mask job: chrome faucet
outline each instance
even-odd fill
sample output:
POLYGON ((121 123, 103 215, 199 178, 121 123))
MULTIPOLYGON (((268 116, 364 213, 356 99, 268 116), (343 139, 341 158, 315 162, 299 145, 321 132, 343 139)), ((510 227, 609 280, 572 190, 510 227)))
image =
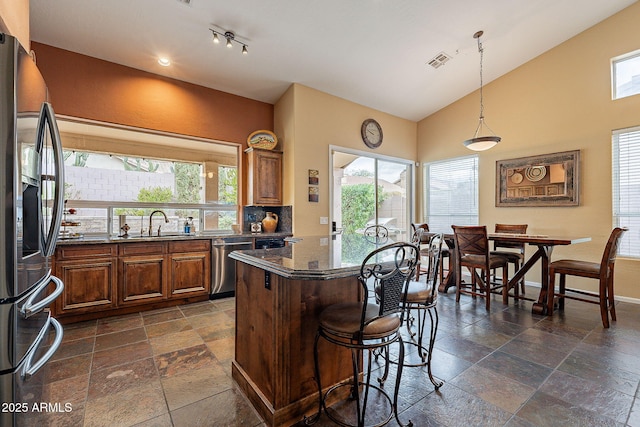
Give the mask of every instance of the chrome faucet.
MULTIPOLYGON (((149 236, 152 236, 152 219, 154 214, 159 213, 163 215, 165 220, 165 223, 169 223, 169 221, 165 213, 161 210, 155 210, 150 214, 149 221, 149 230, 148 232, 149 236)), ((161 226, 161 224, 158 228, 158 236, 160 236, 161 226)))

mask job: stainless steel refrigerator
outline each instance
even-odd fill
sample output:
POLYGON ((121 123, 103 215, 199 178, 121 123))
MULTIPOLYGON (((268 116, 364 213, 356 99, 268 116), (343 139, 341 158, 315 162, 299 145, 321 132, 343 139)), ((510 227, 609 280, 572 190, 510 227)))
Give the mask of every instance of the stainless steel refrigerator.
POLYGON ((64 191, 63 162, 61 144, 53 110, 47 99, 47 88, 35 62, 14 37, 0 33, 0 185, 3 193, 0 199, 0 404, 0 427, 32 425, 44 411, 69 409, 56 402, 48 402, 41 392, 43 384, 43 366, 52 356, 61 343, 63 331, 59 323, 51 317, 49 307, 62 292, 64 284, 51 274, 50 258, 54 250, 62 219, 64 191))

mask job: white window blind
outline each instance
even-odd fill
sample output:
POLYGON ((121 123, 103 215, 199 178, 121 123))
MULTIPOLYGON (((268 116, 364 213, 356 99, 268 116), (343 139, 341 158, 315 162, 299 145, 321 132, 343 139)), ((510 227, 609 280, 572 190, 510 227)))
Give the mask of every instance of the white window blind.
POLYGON ((613 189, 612 190, 614 227, 626 227, 630 230, 624 234, 618 252, 621 256, 640 257, 640 241, 638 234, 640 227, 640 127, 613 131, 612 156, 613 189))
POLYGON ((425 204, 426 220, 431 231, 446 232, 452 232, 451 225, 478 225, 478 155, 464 157, 425 164, 425 204))

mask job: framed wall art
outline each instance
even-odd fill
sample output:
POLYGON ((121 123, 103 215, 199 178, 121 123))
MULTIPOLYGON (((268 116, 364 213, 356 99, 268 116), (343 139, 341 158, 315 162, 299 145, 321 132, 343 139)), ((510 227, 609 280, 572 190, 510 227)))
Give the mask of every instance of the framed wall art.
POLYGON ((496 161, 496 206, 500 207, 509 206, 579 206, 579 174, 580 150, 571 151, 496 161))

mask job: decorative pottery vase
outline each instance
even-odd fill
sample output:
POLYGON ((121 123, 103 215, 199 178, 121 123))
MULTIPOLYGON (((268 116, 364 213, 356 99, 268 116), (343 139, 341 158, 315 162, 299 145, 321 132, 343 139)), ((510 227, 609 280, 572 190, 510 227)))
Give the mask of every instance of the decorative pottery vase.
POLYGON ((266 212, 266 217, 262 220, 263 232, 268 233, 274 233, 278 224, 278 220, 279 218, 277 214, 270 212, 266 212))

